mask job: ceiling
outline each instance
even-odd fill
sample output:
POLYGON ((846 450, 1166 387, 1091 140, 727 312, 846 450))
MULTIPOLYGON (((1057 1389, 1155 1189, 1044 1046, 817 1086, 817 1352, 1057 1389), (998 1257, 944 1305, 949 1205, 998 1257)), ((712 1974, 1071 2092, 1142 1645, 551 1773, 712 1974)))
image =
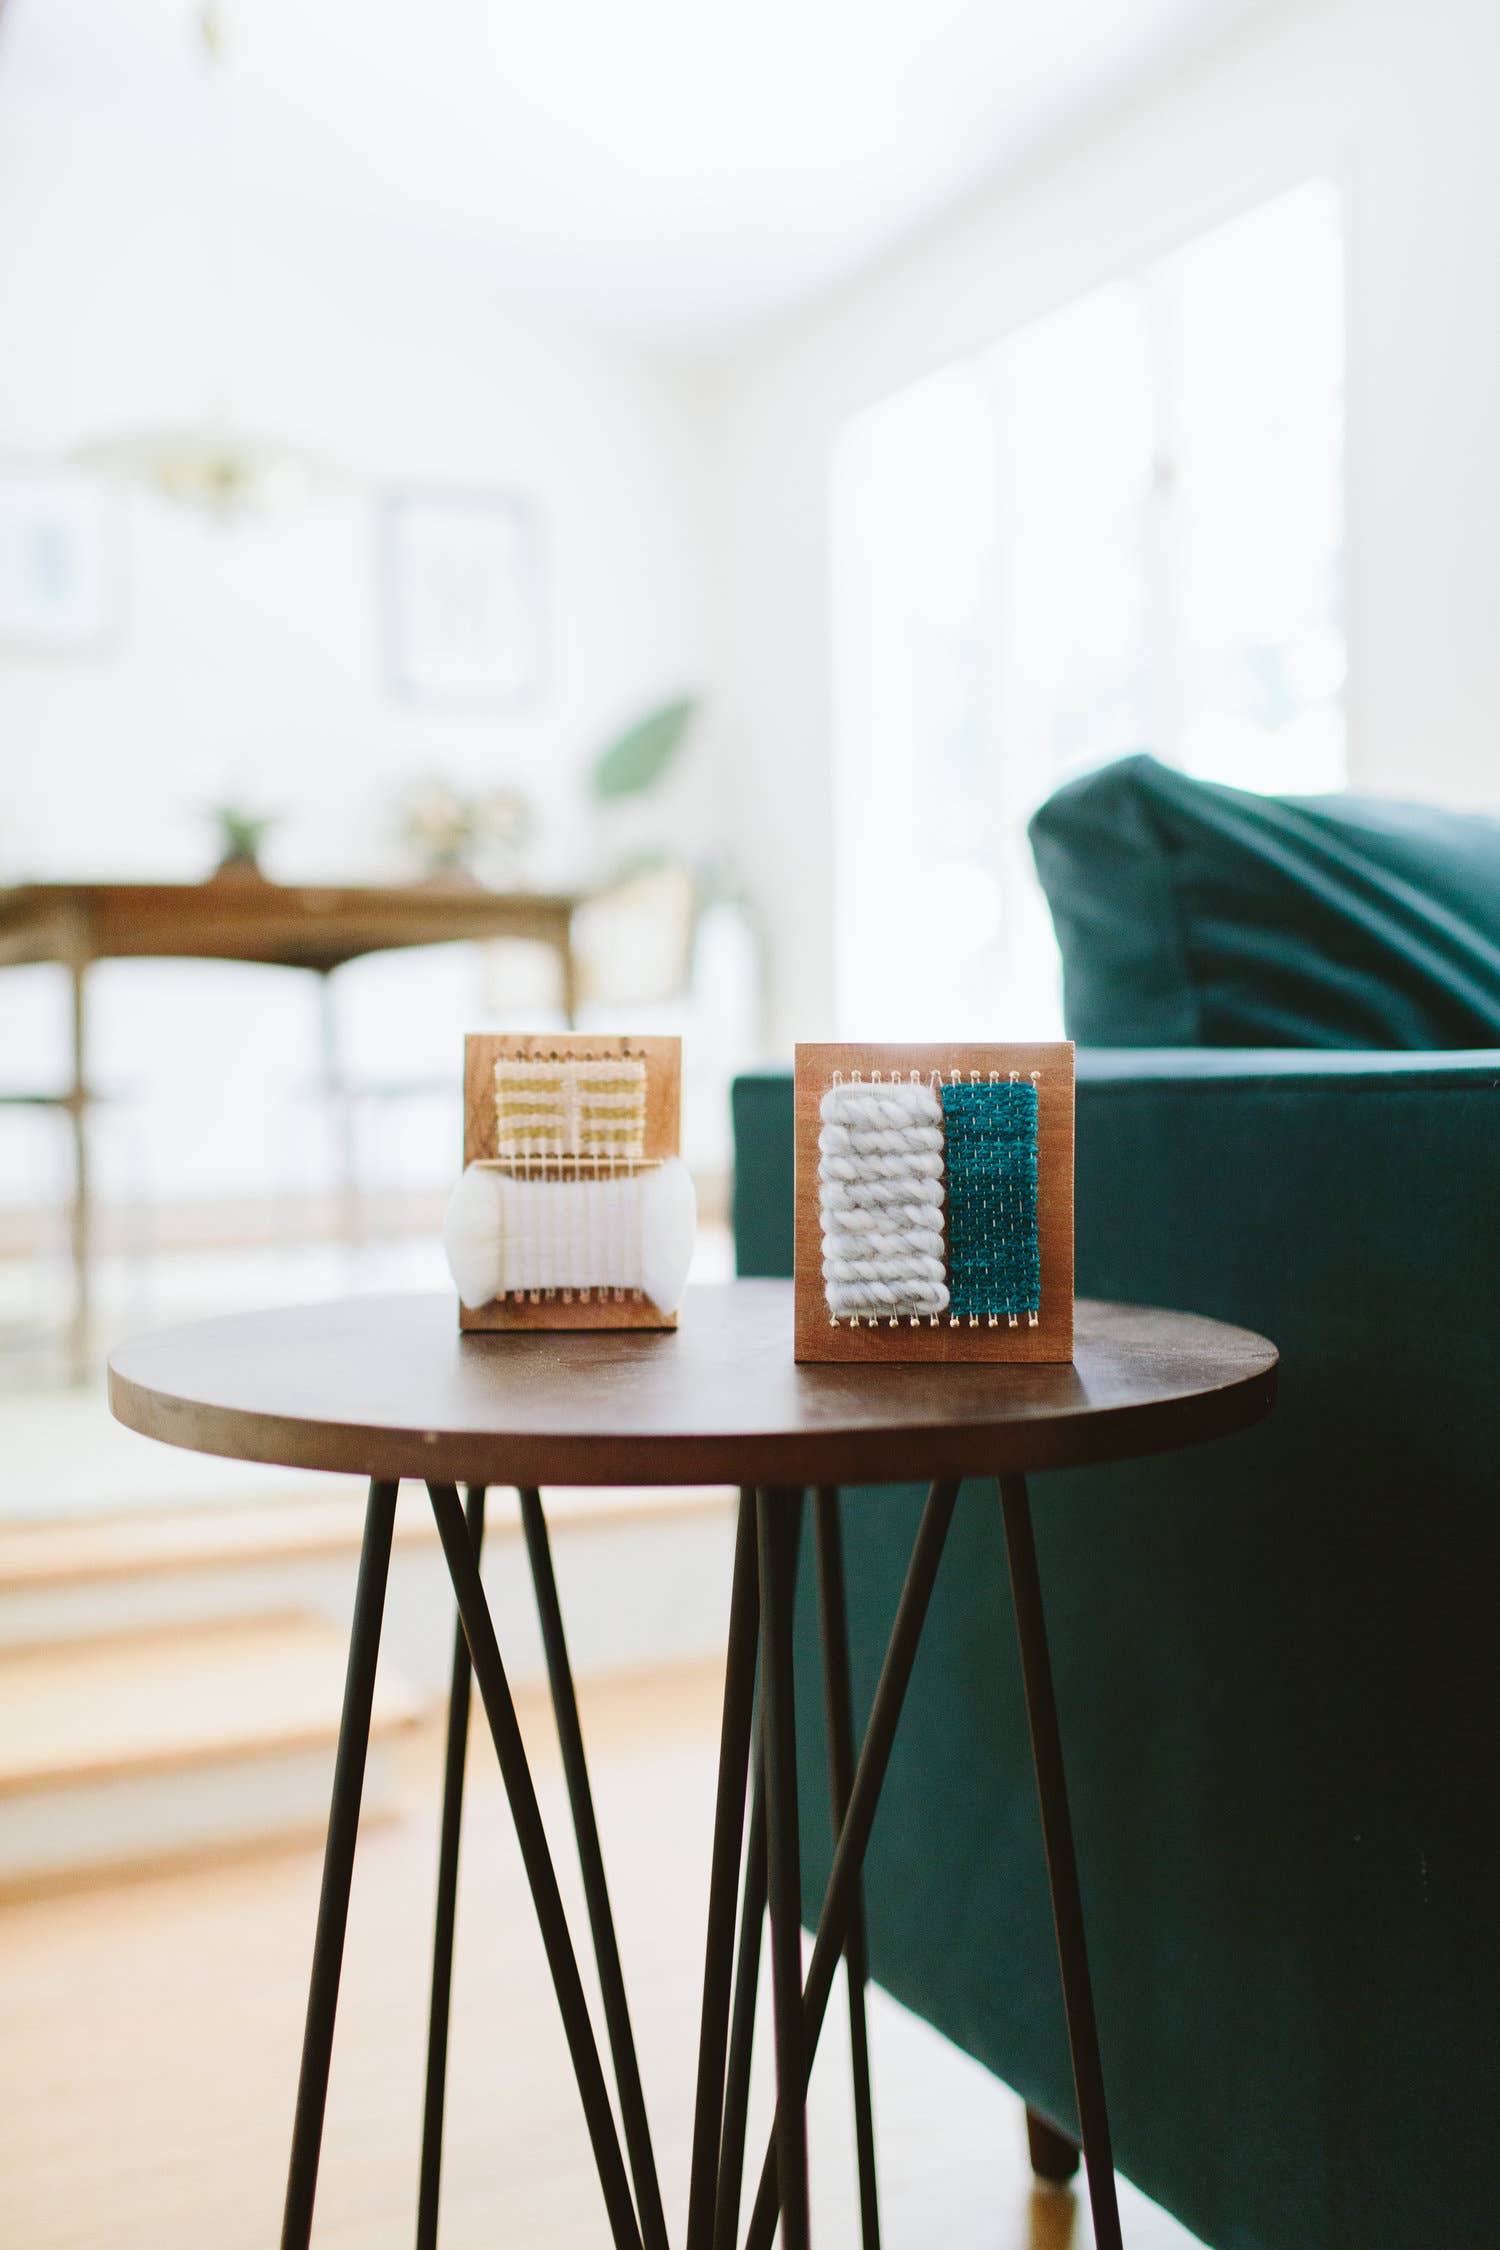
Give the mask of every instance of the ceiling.
POLYGON ((8 0, 0 27, 0 104, 33 94, 101 114, 162 148, 200 146, 213 103, 230 122, 240 193, 477 250, 500 284, 543 295, 579 315, 689 349, 713 349, 847 277, 955 201, 1266 6, 1266 0, 741 0, 305 0, 223 0, 228 83, 208 89, 190 0, 8 0))

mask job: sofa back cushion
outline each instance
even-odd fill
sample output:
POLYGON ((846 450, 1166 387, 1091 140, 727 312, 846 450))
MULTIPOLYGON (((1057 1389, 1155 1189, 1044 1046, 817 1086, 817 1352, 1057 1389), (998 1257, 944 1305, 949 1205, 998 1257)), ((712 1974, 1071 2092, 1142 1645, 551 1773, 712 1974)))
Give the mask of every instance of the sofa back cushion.
POLYGON ((1062 952, 1067 1031, 1080 1044, 1391 1049, 1475 1048, 1500 1044, 1500 820, 1354 796, 1264 797, 1192 779, 1142 754, 1119 761, 1057 791, 1033 817, 1030 839, 1062 952))

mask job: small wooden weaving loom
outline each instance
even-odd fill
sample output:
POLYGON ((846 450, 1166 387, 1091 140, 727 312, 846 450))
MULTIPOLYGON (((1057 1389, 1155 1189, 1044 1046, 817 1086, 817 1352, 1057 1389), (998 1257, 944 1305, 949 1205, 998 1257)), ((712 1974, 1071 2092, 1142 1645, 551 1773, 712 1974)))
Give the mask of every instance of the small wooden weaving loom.
POLYGON ((511 1230, 506 1241, 503 1291, 483 1303, 460 1302, 460 1326, 465 1330, 632 1329, 676 1327, 675 1303, 663 1310, 642 1286, 642 1228, 637 1191, 651 1192, 650 1174, 682 1175, 691 1231, 691 1192, 679 1163, 681 1052, 676 1036, 538 1038, 471 1033, 465 1041, 464 1173, 496 1174, 511 1230), (568 1275, 554 1286, 546 1276, 568 1275))
POLYGON ((795 1358, 800 1362, 1069 1362, 1073 1347, 1074 1052, 1071 1042, 994 1045, 798 1044, 795 1057, 795 1358))

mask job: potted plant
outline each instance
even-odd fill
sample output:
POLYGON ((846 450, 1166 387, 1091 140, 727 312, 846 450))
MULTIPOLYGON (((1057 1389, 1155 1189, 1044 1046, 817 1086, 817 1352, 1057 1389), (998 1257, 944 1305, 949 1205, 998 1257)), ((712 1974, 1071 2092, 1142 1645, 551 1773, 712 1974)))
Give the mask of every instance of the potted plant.
POLYGON ((230 801, 210 808, 209 816, 216 834, 219 856, 214 872, 215 878, 266 880, 258 857, 266 839, 277 824, 276 816, 252 810, 242 804, 230 801))

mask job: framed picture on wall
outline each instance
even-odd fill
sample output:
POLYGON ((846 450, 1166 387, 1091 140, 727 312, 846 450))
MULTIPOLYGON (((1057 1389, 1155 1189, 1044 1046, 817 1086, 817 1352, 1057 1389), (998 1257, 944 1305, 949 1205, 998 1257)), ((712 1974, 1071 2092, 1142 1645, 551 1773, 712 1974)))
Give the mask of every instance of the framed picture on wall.
POLYGON ((381 502, 379 527, 383 652, 388 684, 397 697, 424 704, 499 710, 516 708, 535 698, 542 683, 544 611, 540 533, 535 507, 523 496, 484 490, 413 490, 388 493, 381 502))
POLYGON ((120 584, 119 561, 109 497, 95 478, 77 471, 0 465, 0 653, 80 659, 106 654, 116 630, 120 584))

